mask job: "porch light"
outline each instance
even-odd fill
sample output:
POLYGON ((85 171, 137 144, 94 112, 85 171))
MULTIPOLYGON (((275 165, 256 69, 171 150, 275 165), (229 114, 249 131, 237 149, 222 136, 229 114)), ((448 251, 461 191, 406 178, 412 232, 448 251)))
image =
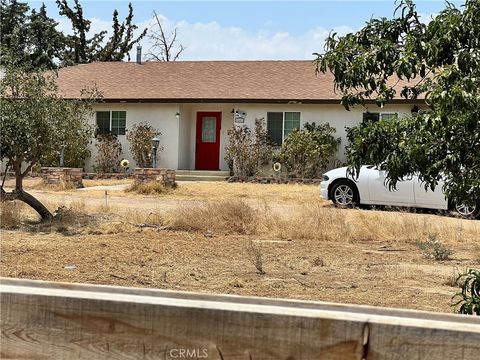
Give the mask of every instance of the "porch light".
POLYGON ((159 146, 160 140, 157 134, 155 137, 151 139, 152 151, 153 149, 152 166, 154 168, 156 168, 156 160, 157 150, 159 146))
POLYGON ((175 118, 176 116, 177 120, 180 116, 181 115, 180 112, 177 111, 175 114, 175 118))

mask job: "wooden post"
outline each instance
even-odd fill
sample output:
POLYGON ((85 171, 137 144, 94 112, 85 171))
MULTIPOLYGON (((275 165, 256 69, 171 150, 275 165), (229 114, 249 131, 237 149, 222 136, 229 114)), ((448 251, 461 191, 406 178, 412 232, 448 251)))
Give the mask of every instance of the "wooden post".
POLYGON ((1 357, 7 359, 222 359, 302 359, 357 360, 464 359, 477 359, 480 352, 480 320, 476 317, 339 304, 191 293, 156 290, 60 283, 12 279, 1 279, 1 357))

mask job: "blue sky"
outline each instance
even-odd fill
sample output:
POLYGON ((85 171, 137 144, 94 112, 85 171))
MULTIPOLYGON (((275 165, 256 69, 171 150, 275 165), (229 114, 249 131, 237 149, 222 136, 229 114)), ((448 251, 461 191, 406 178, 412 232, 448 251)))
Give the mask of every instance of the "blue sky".
MULTIPOLYGON (((182 57, 183 60, 208 59, 309 59, 313 51, 322 51, 323 41, 330 30, 334 29, 341 33, 357 30, 371 17, 391 16, 396 6, 393 0, 359 1, 320 1, 136 1, 132 1, 136 22, 143 27, 149 27, 153 9, 160 13, 167 29, 178 28, 180 41, 187 48, 182 57)), ((91 28, 96 31, 102 29, 109 30, 112 11, 117 8, 122 16, 126 16, 128 1, 93 1, 83 0, 81 3, 87 18, 95 20, 91 28)), ((436 0, 416 0, 418 10, 427 18, 441 10, 445 2, 436 0)), ((45 1, 51 17, 58 18, 58 11, 54 1, 45 1)), ((41 2, 29 1, 30 7, 39 7, 41 2)), ((62 22, 59 27, 68 32, 68 23, 62 22)), ((142 44, 147 53, 150 45, 146 39, 142 44)), ((457 6, 463 2, 454 1, 457 6)))

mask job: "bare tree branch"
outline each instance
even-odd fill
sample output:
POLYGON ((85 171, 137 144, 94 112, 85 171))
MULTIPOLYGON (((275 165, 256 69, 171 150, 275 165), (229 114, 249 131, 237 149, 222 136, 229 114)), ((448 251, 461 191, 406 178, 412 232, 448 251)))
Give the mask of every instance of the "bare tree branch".
POLYGON ((177 37, 177 28, 174 28, 171 34, 167 35, 162 25, 162 22, 156 11, 153 11, 153 15, 155 19, 155 30, 151 30, 147 37, 152 41, 152 45, 147 56, 151 59, 158 61, 176 61, 185 49, 183 45, 178 42, 177 37))

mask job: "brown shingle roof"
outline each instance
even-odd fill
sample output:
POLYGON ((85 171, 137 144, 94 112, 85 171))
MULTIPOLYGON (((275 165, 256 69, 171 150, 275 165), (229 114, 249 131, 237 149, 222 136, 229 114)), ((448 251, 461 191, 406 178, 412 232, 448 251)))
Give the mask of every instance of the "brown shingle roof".
MULTIPOLYGON (((334 92, 332 74, 315 74, 314 64, 310 61, 180 61, 176 62, 147 62, 140 64, 133 62, 100 62, 63 68, 58 72, 58 83, 61 95, 67 98, 79 98, 80 89, 96 83, 106 100, 156 101, 171 102, 192 101, 227 101, 286 102, 290 101, 309 102, 339 102, 341 94, 334 92)), ((398 88, 405 84, 399 81, 398 88)))

